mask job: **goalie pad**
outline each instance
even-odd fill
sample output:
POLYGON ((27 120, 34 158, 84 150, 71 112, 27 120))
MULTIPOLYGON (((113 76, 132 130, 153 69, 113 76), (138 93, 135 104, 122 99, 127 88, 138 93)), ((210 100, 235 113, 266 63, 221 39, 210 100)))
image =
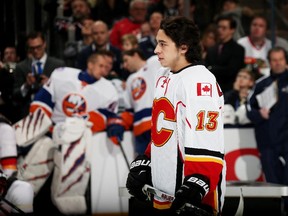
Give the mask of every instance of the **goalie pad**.
POLYGON ((51 138, 46 136, 44 136, 35 142, 30 150, 27 155, 23 158, 19 158, 18 163, 18 170, 17 178, 21 180, 29 182, 33 187, 35 195, 37 194, 50 175, 54 166, 53 157, 55 149, 55 146, 51 138))
POLYGON ((53 204, 54 203, 61 213, 68 214, 85 214, 87 210, 85 195, 86 189, 89 181, 90 173, 90 168, 89 147, 91 143, 92 133, 91 128, 90 130, 91 125, 81 118, 67 118, 65 122, 66 123, 58 124, 54 127, 53 139, 58 146, 58 151, 55 152, 54 159, 55 164, 53 177, 51 191, 53 204))
POLYGON ((14 124, 13 127, 15 129, 16 141, 18 146, 25 147, 31 144, 37 140, 41 137, 48 131, 52 124, 52 122, 49 116, 40 108, 39 108, 34 111, 36 112, 31 113, 27 116, 14 124))

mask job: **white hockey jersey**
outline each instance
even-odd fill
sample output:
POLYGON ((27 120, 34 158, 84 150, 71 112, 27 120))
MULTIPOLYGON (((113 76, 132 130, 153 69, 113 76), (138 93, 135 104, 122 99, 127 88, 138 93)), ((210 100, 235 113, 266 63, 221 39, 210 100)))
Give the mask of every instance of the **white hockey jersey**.
MULTIPOLYGON (((203 198, 203 203, 211 206, 217 211, 222 207, 224 199, 225 177, 224 144, 222 115, 224 103, 221 89, 216 82, 214 75, 201 65, 189 66, 175 73, 171 73, 169 69, 165 69, 164 75, 160 76, 156 84, 156 89, 152 113, 152 129, 151 160, 152 178, 153 186, 169 194, 174 194, 182 184, 184 176, 195 174, 201 174, 207 177, 210 181, 210 189, 207 195, 203 198)), ((154 198, 154 207, 160 209, 165 209, 170 207, 171 203, 161 200, 161 198, 154 198)), ((163 70, 159 72, 163 75, 163 70)))
POLYGON ((154 91, 157 72, 161 66, 158 60, 158 56, 151 56, 146 62, 145 66, 136 72, 129 76, 126 82, 126 88, 124 96, 124 104, 126 113, 123 114, 122 113, 122 117, 127 124, 132 124, 133 121, 133 131, 135 136, 138 136, 151 129, 151 117, 152 107, 154 95, 154 91))
POLYGON ((252 58, 264 60, 267 66, 269 65, 267 57, 268 51, 272 48, 272 44, 270 40, 266 38, 264 43, 261 47, 257 48, 251 41, 251 40, 248 36, 241 38, 237 41, 237 42, 245 48, 245 58, 252 58))
POLYGON ((77 115, 86 117, 93 123, 92 130, 94 132, 105 130, 107 118, 111 117, 115 117, 118 110, 118 95, 116 90, 112 83, 103 77, 98 80, 94 79, 85 72, 73 68, 63 67, 54 70, 49 80, 35 96, 35 98, 31 105, 30 110, 32 112, 41 106, 51 118, 54 123, 64 122, 65 118, 77 115))

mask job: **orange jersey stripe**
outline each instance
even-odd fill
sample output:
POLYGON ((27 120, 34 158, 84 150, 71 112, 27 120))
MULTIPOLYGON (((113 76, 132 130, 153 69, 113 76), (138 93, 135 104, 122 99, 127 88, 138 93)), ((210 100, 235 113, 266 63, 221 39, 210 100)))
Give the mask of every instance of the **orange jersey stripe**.
POLYGON ((120 115, 123 120, 125 124, 124 123, 125 130, 130 130, 128 129, 132 128, 133 124, 133 121, 134 117, 132 113, 127 111, 125 111, 120 114, 122 115, 120 115))
POLYGON ((135 126, 134 124, 134 128, 133 131, 135 136, 141 135, 143 133, 149 130, 151 130, 151 120, 143 122, 138 125, 135 126))
POLYGON ((88 121, 92 122, 93 124, 92 128, 91 129, 93 133, 100 132, 100 131, 104 131, 106 128, 105 119, 99 112, 91 111, 90 113, 89 111, 89 116, 88 121))

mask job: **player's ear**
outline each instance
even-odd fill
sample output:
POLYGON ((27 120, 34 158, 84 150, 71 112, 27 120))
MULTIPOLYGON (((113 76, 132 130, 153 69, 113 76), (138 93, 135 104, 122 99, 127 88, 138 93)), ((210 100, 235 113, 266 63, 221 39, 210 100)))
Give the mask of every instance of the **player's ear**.
POLYGON ((180 52, 182 53, 186 53, 188 49, 187 45, 181 45, 180 48, 180 52))

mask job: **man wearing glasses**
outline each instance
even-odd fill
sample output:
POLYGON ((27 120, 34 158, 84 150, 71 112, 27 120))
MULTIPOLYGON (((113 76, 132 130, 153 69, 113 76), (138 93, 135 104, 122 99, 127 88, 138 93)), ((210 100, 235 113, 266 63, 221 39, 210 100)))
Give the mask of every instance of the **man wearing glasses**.
POLYGON ((31 32, 27 37, 27 58, 17 64, 14 74, 14 80, 15 78, 13 94, 15 98, 15 102, 19 105, 21 112, 19 117, 20 119, 27 115, 29 110, 29 106, 33 98, 35 93, 39 90, 42 85, 46 83, 50 76, 53 70, 56 68, 65 66, 64 61, 53 57, 48 56, 46 52, 46 41, 44 35, 40 32, 31 32))

